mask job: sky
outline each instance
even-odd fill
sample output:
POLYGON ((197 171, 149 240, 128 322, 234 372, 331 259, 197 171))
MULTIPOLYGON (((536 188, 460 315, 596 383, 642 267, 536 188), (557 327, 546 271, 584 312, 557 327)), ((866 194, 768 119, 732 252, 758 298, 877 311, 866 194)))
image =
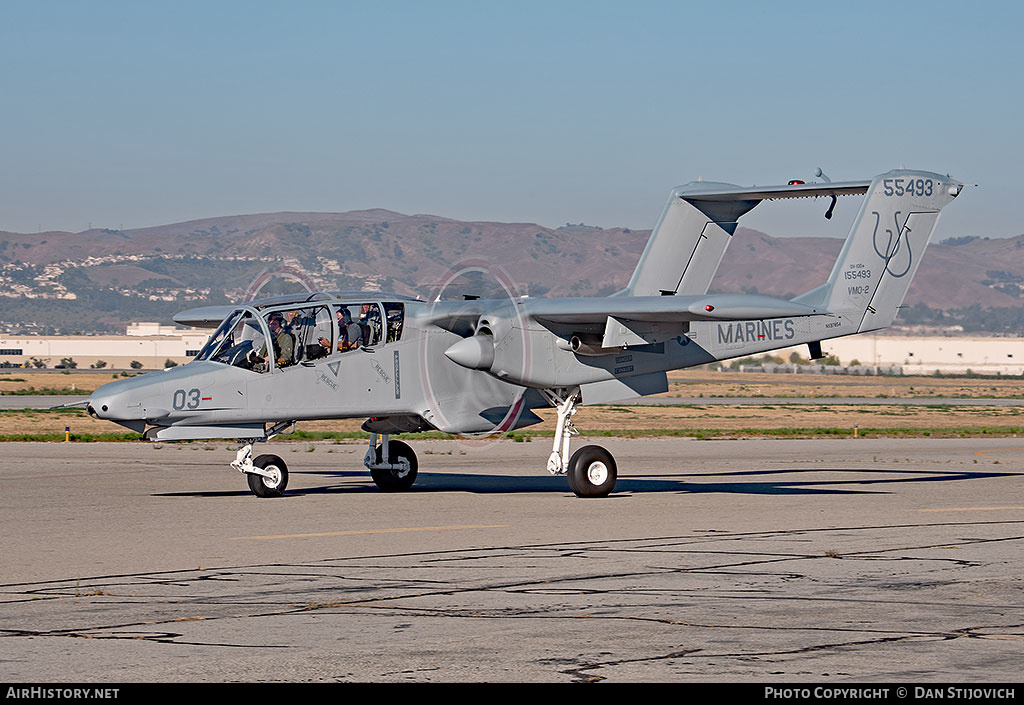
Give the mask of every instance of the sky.
MULTIPOLYGON (((0 230, 23 232, 143 227, 225 215, 286 211, 343 211, 373 208, 474 220, 651 228, 673 186, 700 178, 744 185, 811 181, 818 166, 834 181, 865 179, 899 166, 951 174, 970 186, 943 214, 935 238, 967 235, 1001 237, 1024 234, 1024 222, 1012 204, 1020 200, 1021 135, 1024 2, 799 2, 516 1, 219 2, 181 0, 171 3, 0 0, 0 230)), ((845 235, 860 199, 845 198, 831 222, 822 218, 827 203, 762 204, 742 223, 776 236, 845 235)))

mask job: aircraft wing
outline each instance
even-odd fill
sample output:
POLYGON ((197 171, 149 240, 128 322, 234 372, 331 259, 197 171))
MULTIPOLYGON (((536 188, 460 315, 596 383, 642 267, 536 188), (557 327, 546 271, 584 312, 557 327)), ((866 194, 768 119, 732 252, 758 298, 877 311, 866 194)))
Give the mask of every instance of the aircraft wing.
POLYGON ((493 308, 494 301, 446 302, 436 304, 434 309, 421 315, 423 322, 464 335, 471 335, 473 326, 482 315, 496 315, 532 319, 547 327, 564 328, 574 325, 606 324, 610 318, 628 322, 647 323, 683 323, 691 321, 726 321, 800 317, 828 313, 823 308, 762 295, 715 294, 698 296, 605 297, 566 299, 520 298, 512 309, 505 301, 500 309, 493 308))
POLYGON ((575 340, 578 334, 600 332, 600 348, 593 353, 600 354, 603 350, 624 346, 638 346, 657 343, 685 334, 690 321, 750 321, 808 316, 827 313, 822 308, 767 296, 722 294, 697 296, 619 297, 597 299, 555 300, 530 300, 524 307, 524 313, 532 319, 563 336, 570 332, 575 340))
POLYGON ((529 299, 524 302, 524 313, 541 323, 548 322, 561 325, 577 323, 582 324, 605 323, 609 317, 627 321, 650 322, 679 322, 717 320, 722 321, 763 319, 807 316, 826 313, 823 309, 783 299, 759 295, 719 294, 720 295, 686 296, 615 297, 578 299, 529 299))

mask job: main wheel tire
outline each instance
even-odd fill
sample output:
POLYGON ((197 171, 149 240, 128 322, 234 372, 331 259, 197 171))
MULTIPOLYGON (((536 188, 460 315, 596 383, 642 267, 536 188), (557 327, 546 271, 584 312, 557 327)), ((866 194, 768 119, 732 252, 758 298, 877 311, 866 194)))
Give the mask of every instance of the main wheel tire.
POLYGON ((286 465, 282 459, 275 455, 264 454, 257 457, 253 460, 253 465, 265 471, 272 473, 272 478, 252 473, 247 473, 247 478, 250 489, 258 497, 264 498, 281 496, 286 488, 288 480, 288 473, 286 465))
MULTIPOLYGON (((405 458, 409 463, 410 468, 405 474, 397 470, 383 469, 371 469, 371 477, 380 490, 387 492, 394 492, 407 490, 412 486, 416 478, 418 470, 418 465, 415 453, 406 443, 399 441, 389 441, 388 450, 388 462, 395 463, 400 458, 405 458)), ((379 445, 376 450, 376 463, 382 463, 382 449, 379 445)))
POLYGON ((579 449, 571 456, 567 473, 570 487, 575 494, 580 497, 603 497, 608 495, 614 487, 617 477, 617 470, 615 462, 611 454, 601 446, 589 445, 579 449))

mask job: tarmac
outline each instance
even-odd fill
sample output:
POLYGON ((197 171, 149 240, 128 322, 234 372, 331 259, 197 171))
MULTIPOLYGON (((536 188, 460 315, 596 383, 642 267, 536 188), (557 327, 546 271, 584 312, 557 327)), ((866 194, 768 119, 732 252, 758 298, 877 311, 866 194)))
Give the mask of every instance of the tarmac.
POLYGON ((548 442, 418 441, 419 481, 407 494, 380 493, 360 465, 366 445, 343 442, 270 443, 257 450, 279 454, 291 468, 288 492, 279 499, 256 499, 230 463, 232 443, 3 443, 0 525, 4 542, 0 598, 0 680, 11 682, 522 682, 1016 682, 1024 636, 1024 439, 689 440, 602 439, 619 464, 619 484, 608 499, 576 499, 563 479, 545 473, 548 442))

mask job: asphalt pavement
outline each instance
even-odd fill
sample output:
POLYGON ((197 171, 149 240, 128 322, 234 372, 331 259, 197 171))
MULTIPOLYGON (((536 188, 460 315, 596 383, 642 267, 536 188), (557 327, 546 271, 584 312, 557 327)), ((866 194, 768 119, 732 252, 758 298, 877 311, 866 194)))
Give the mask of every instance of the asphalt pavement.
POLYGON ((363 443, 269 443, 258 451, 280 454, 290 469, 289 491, 279 499, 257 499, 228 463, 235 456, 230 443, 3 444, 8 461, 0 466, 0 529, 5 540, 0 589, 0 679, 11 682, 258 681, 452 681, 989 682, 1018 680, 1024 628, 1024 438, 783 440, 606 439, 620 469, 617 490, 606 499, 578 499, 563 479, 544 472, 548 443, 416 441, 421 476, 410 493, 380 493, 362 468, 363 443))

